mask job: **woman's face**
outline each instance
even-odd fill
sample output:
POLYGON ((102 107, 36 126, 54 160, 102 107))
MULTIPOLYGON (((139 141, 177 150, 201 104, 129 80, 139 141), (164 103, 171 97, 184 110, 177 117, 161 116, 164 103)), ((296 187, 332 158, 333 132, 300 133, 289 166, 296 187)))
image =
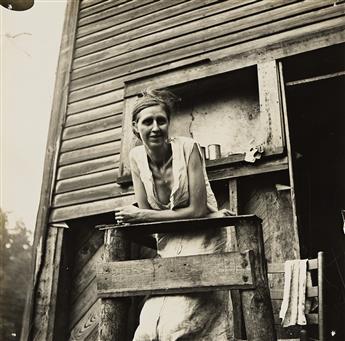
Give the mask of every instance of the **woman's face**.
POLYGON ((163 145, 168 137, 169 121, 168 116, 164 109, 160 105, 156 105, 143 109, 138 115, 137 121, 133 123, 133 127, 135 131, 139 134, 141 139, 145 145, 149 148, 155 148, 163 145))

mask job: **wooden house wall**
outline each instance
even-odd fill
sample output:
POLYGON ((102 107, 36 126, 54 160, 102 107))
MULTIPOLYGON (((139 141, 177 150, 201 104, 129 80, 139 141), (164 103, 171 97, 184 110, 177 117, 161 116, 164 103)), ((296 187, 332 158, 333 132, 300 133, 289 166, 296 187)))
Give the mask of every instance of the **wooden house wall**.
MULTIPOLYGON (((154 83, 150 78, 157 79, 169 71, 183 72, 183 67, 221 60, 244 52, 255 54, 257 48, 297 37, 314 32, 339 28, 343 23, 344 6, 342 1, 326 0, 229 0, 225 1, 213 0, 196 1, 176 0, 141 0, 121 1, 81 0, 77 25, 76 40, 69 87, 68 101, 56 174, 56 180, 53 196, 51 221, 57 221, 109 211, 122 202, 131 202, 130 190, 123 191, 116 183, 120 156, 122 114, 125 85, 132 80, 141 79, 140 86, 154 83)), ((132 88, 132 92, 139 91, 132 88)))

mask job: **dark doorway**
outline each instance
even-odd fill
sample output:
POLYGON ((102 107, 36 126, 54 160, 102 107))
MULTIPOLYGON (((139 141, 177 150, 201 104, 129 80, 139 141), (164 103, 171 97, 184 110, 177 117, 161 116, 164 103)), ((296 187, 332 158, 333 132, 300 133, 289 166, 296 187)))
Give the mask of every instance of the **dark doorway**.
POLYGON ((325 279, 326 291, 325 305, 326 309, 326 340, 344 340, 345 318, 345 286, 344 235, 341 211, 345 209, 345 84, 345 45, 337 45, 332 47, 319 50, 290 58, 283 62, 289 126, 293 159, 297 212, 301 245, 301 257, 306 258, 316 257, 318 251, 325 251, 326 259, 325 279))

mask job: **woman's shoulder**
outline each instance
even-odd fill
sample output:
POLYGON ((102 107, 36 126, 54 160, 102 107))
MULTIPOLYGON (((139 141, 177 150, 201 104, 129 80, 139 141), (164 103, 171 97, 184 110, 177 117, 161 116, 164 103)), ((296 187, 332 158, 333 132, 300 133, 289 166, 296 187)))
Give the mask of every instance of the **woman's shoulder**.
POLYGON ((138 145, 140 146, 136 146, 130 150, 129 154, 129 158, 132 159, 138 160, 139 158, 143 156, 144 152, 145 152, 144 147, 143 145, 138 145))

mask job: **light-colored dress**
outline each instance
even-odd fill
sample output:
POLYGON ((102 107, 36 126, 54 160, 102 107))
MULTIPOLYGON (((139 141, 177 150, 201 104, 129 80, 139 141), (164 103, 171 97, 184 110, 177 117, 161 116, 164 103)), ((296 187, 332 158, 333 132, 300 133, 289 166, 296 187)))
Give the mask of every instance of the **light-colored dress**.
MULTIPOLYGON (((140 316, 140 323, 133 340, 138 341, 146 341, 150 340, 169 341, 185 340, 196 341, 229 341, 228 327, 227 294, 223 291, 180 295, 157 296, 149 298, 145 303, 140 316)), ((152 173, 149 167, 147 156, 143 145, 132 149, 130 159, 132 172, 136 172, 141 179, 145 188, 148 202, 152 209, 161 210, 183 207, 189 205, 188 176, 188 164, 194 145, 197 145, 201 156, 200 147, 193 139, 184 137, 175 137, 170 140, 172 149, 172 160, 173 183, 169 204, 165 205, 161 203, 157 197, 152 173)), ((157 252, 160 257, 172 257, 211 253, 223 251, 226 243, 223 230, 219 229, 209 229, 211 230, 190 233, 156 234, 157 246, 157 252)), ((203 172, 205 180, 207 195, 207 205, 211 213, 217 211, 217 203, 207 177, 204 161, 203 162, 203 172)))

